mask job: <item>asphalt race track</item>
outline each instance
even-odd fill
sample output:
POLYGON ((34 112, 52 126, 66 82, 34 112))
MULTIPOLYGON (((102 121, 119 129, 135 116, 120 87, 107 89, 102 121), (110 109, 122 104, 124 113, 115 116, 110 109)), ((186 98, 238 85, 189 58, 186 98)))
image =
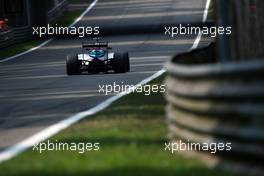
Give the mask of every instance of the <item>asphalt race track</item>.
POLYGON ((49 126, 76 113, 93 107, 107 98, 112 95, 107 96, 98 92, 98 85, 104 85, 116 83, 135 84, 150 76, 161 69, 166 61, 171 58, 173 54, 186 51, 192 46, 196 36, 180 36, 173 38, 164 35, 164 30, 152 32, 153 27, 162 27, 166 24, 173 24, 195 22, 201 22, 206 0, 100 0, 84 17, 76 26, 86 26, 93 25, 100 26, 101 31, 110 29, 113 31, 122 31, 106 35, 103 39, 109 41, 114 51, 128 51, 131 58, 131 72, 123 74, 105 74, 91 75, 67 76, 65 72, 65 59, 68 54, 80 52, 82 39, 74 38, 55 39, 47 45, 27 54, 6 62, 0 63, 0 152, 10 146, 15 144, 49 126), (138 32, 133 34, 133 28, 138 32), (145 30, 140 33, 141 28, 145 30))

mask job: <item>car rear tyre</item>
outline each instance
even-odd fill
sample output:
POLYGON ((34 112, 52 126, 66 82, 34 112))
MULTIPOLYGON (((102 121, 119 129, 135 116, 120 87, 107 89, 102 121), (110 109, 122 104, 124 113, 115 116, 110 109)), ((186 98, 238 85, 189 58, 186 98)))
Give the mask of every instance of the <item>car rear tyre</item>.
POLYGON ((116 73, 124 73, 130 71, 130 69, 129 56, 127 52, 123 53, 115 53, 113 63, 113 68, 116 73))
POLYGON ((81 74, 81 70, 80 69, 81 63, 78 59, 78 56, 76 55, 68 55, 66 61, 66 69, 67 75, 77 75, 81 74))

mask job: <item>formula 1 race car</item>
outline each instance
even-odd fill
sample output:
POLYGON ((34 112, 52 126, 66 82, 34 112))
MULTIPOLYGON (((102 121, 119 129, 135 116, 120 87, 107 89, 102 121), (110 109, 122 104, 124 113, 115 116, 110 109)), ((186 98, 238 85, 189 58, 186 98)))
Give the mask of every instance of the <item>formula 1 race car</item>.
POLYGON ((83 42, 82 45, 82 54, 68 55, 66 61, 66 71, 68 75, 78 75, 85 71, 95 74, 96 73, 102 72, 106 73, 110 70, 112 70, 117 73, 122 73, 129 72, 130 70, 129 56, 127 52, 123 53, 119 53, 109 52, 109 50, 113 48, 108 46, 108 42, 102 42, 97 38, 95 42, 83 42))

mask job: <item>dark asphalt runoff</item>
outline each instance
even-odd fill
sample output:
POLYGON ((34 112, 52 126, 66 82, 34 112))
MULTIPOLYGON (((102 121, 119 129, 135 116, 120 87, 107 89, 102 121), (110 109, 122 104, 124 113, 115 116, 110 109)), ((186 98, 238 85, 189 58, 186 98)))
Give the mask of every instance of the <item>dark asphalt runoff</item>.
POLYGON ((67 76, 65 72, 65 60, 67 55, 73 53, 81 52, 81 42, 85 39, 73 38, 55 39, 47 45, 27 54, 6 62, 0 63, 0 151, 25 139, 51 125, 74 114, 88 109, 107 99, 110 95, 107 96, 98 92, 100 85, 113 84, 114 81, 120 84, 135 84, 150 76, 161 69, 166 61, 170 59, 173 54, 186 51, 192 46, 196 36, 191 35, 179 36, 172 38, 165 36, 163 30, 152 32, 152 27, 161 27, 161 30, 165 24, 173 24, 197 22, 201 23, 206 0, 99 0, 97 4, 82 19, 76 26, 99 26, 101 31, 109 29, 113 31, 121 31, 119 35, 115 33, 108 35, 103 39, 109 41, 114 51, 128 51, 131 58, 131 72, 123 74, 105 74, 91 75, 67 76), (132 30, 127 33, 121 29, 132 30), (145 29, 144 32, 140 33, 141 27, 145 29), (133 28, 138 32, 133 34, 133 28), (146 31, 148 26, 150 32, 146 31))

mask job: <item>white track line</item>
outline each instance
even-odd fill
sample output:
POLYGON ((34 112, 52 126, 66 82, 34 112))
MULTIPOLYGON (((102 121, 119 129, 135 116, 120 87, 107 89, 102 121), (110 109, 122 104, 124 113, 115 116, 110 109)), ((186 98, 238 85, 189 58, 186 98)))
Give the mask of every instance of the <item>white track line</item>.
POLYGON ((202 35, 202 33, 199 33, 194 42, 191 48, 190 47, 190 51, 193 50, 197 48, 200 42, 202 35))
POLYGON ((209 9, 211 2, 211 0, 207 0, 205 8, 203 15, 202 23, 203 21, 203 23, 207 20, 209 9))
POLYGON ((115 101, 124 96, 128 93, 130 93, 138 87, 143 85, 163 74, 165 71, 165 69, 163 69, 149 77, 145 79, 136 85, 130 90, 126 93, 127 92, 122 92, 116 95, 109 98, 101 103, 90 109, 86 111, 81 112, 68 118, 48 127, 45 129, 32 136, 25 140, 11 147, 0 153, 0 163, 9 159, 10 159, 20 153, 33 146, 33 145, 38 143, 56 134, 62 130, 68 127, 82 119, 88 116, 94 115, 96 113, 106 108, 112 104, 115 101))
MULTIPOLYGON (((207 0, 204 12, 203 13, 203 17, 202 21, 203 23, 207 20, 209 7, 210 7, 211 0, 207 0)), ((198 46, 202 36, 202 33, 199 33, 195 40, 193 45, 190 50, 196 49, 198 46)))
MULTIPOLYGON (((14 157, 29 148, 33 146, 33 145, 45 140, 50 137, 56 134, 62 130, 68 127, 86 117, 89 116, 93 115, 102 110, 108 107, 115 101, 126 95, 126 92, 122 92, 109 98, 101 103, 90 109, 86 111, 81 112, 68 118, 48 127, 45 129, 32 136, 17 144, 7 149, 0 153, 0 163, 4 161, 8 160, 14 157)), ((149 77, 143 80, 139 83, 132 89, 129 91, 131 92, 139 86, 143 85, 158 77, 163 74, 163 73, 167 70, 163 69, 149 77)), ((192 47, 190 48, 194 49, 195 42, 200 42, 201 37, 198 35, 192 47)), ((206 5, 209 2, 210 5, 210 0, 207 0, 207 1, 206 5)))
POLYGON ((12 60, 26 54, 36 50, 42 47, 47 44, 53 40, 53 38, 50 39, 45 41, 39 45, 26 51, 20 53, 16 55, 3 59, 0 60, 0 63, 6 62, 7 61, 12 60))
MULTIPOLYGON (((12 60, 26 54, 36 50, 44 46, 53 40, 55 38, 50 38, 52 39, 49 39, 45 41, 39 45, 26 51, 25 51, 13 56, 0 60, 0 63, 6 62, 7 61, 12 60)), ((84 15, 90 11, 95 5, 98 1, 99 0, 94 0, 86 10, 71 24, 67 27, 71 27, 73 26, 82 19, 84 15)))

